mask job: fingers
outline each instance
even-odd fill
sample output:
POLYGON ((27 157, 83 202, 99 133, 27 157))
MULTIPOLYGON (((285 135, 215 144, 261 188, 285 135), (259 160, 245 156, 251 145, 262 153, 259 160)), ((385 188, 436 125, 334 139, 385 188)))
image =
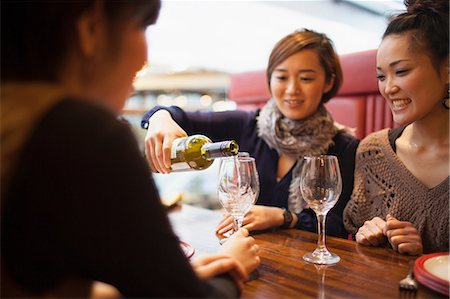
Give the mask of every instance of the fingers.
POLYGON ((399 221, 394 218, 387 221, 387 226, 388 230, 386 231, 386 235, 393 249, 403 254, 408 254, 415 255, 423 253, 423 247, 422 240, 420 234, 413 224, 409 222, 405 221, 399 221))
POLYGON ((169 173, 171 170, 171 165, 170 161, 172 144, 174 139, 187 136, 186 132, 173 120, 169 112, 166 109, 162 109, 155 112, 150 118, 148 130, 145 140, 145 148, 147 157, 152 171, 157 171, 161 173, 169 173))
POLYGON ((152 159, 152 153, 151 155, 152 149, 152 142, 149 136, 149 133, 147 132, 144 145, 145 147, 145 153, 147 160, 152 172, 156 172, 157 170, 153 164, 152 159))
POLYGON ((382 219, 378 217, 374 217, 370 223, 372 225, 377 227, 377 228, 382 230, 385 227, 386 223, 387 222, 382 219))
POLYGON ((419 255, 423 253, 423 247, 422 243, 415 242, 413 243, 403 243, 399 244, 397 249, 399 253, 404 254, 415 255, 419 255))
POLYGON ((355 237, 356 237, 356 241, 357 243, 365 246, 369 246, 370 244, 367 238, 361 230, 362 229, 359 229, 355 237))
POLYGON ((397 236, 408 235, 415 235, 420 238, 420 236, 416 228, 410 223, 410 225, 405 226, 401 228, 399 228, 387 230, 386 235, 388 238, 392 238, 397 236))
POLYGON ((400 245, 409 243, 413 243, 422 244, 421 236, 416 233, 410 233, 402 232, 404 233, 389 238, 389 241, 392 246, 394 250, 398 251, 401 253, 399 249, 400 245))
POLYGON ((250 211, 245 216, 242 222, 242 227, 248 230, 248 231, 252 231, 258 229, 258 224, 255 218, 254 212, 250 211))
POLYGON ((390 214, 387 214, 386 217, 386 221, 392 220, 397 218, 395 218, 395 217, 390 214))
MULTIPOLYGON (((238 268, 239 266, 236 261, 229 257, 220 257, 222 258, 214 259, 207 263, 200 265, 193 265, 195 271, 198 277, 202 279, 208 279, 215 276, 228 272, 234 268, 238 268)), ((238 273, 240 272, 235 272, 238 273)))
POLYGON ((252 246, 252 250, 256 256, 257 255, 258 255, 260 251, 260 249, 259 245, 255 244, 252 246))
POLYGON ((376 217, 369 221, 366 221, 362 227, 360 227, 356 235, 356 241, 361 244, 367 246, 371 245, 374 246, 379 246, 385 243, 386 239, 383 232, 386 223, 382 218, 376 217))
POLYGON ((387 217, 386 226, 385 230, 387 231, 390 230, 407 227, 408 226, 412 226, 414 225, 410 222, 406 221, 400 221, 393 217, 389 215, 387 215, 391 217, 387 217))
POLYGON ((145 141, 145 149, 146 155, 152 171, 156 171, 160 173, 169 173, 171 170, 171 148, 173 140, 161 134, 152 134, 148 132, 145 141))
POLYGON ((216 234, 222 235, 227 233, 233 230, 233 223, 229 223, 231 224, 228 224, 224 226, 218 227, 216 230, 216 234))
POLYGON ((161 136, 157 134, 153 134, 149 131, 147 134, 145 141, 145 147, 147 158, 151 167, 152 171, 162 173, 167 173, 167 172, 166 168, 161 166, 162 154, 162 136, 161 136))
POLYGON ((234 259, 235 265, 236 266, 231 269, 231 273, 235 279, 235 280, 240 281, 246 281, 248 278, 248 274, 242 264, 241 264, 235 260, 234 259))
POLYGON ((153 151, 152 160, 155 166, 160 173, 168 173, 169 169, 164 165, 163 154, 163 148, 162 150, 163 142, 163 136, 156 134, 154 137, 152 145, 153 145, 153 151))
POLYGON ((225 212, 223 214, 223 218, 220 220, 219 225, 223 223, 224 222, 230 221, 230 219, 233 219, 231 215, 229 213, 225 212))
MULTIPOLYGON (((243 235, 241 236, 248 237, 249 235, 249 231, 245 228, 240 228, 237 232, 237 233, 243 235)), ((254 244, 254 240, 253 238, 249 238, 252 239, 252 244, 254 244)))
POLYGON ((225 216, 219 223, 216 229, 216 234, 224 234, 232 230, 233 228, 233 221, 234 221, 232 216, 228 215, 229 216, 225 216))
POLYGON ((383 238, 384 240, 384 236, 382 233, 378 232, 374 232, 369 229, 365 226, 362 226, 358 231, 356 237, 357 242, 363 245, 368 246, 379 246, 384 243, 383 238))
POLYGON ((205 265, 213 261, 223 258, 229 258, 229 256, 223 254, 215 253, 217 254, 213 254, 205 255, 191 262, 191 265, 194 267, 198 266, 205 265))
POLYGON ((220 252, 225 255, 229 256, 233 258, 242 265, 246 272, 249 273, 255 269, 260 263, 260 259, 258 255, 261 248, 256 243, 254 238, 249 236, 248 230, 244 228, 240 228, 240 229, 231 235, 225 243, 221 246, 220 252))
POLYGON ((172 141, 170 138, 166 138, 163 140, 162 149, 162 164, 168 173, 169 171, 170 173, 171 165, 171 155, 173 139, 172 141))

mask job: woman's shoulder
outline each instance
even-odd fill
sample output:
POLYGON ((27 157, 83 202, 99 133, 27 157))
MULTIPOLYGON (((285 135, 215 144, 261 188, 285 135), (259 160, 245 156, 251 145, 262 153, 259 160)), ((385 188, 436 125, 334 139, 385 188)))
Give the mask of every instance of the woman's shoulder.
POLYGON ((39 125, 39 128, 43 134, 45 132, 52 134, 55 139, 60 137, 60 140, 82 140, 96 143, 116 135, 120 135, 118 132, 130 131, 127 125, 119 121, 117 117, 105 108, 100 106, 76 99, 67 98, 56 105, 48 112, 39 125))
POLYGON ((362 139, 359 145, 360 150, 361 149, 365 149, 378 148, 384 143, 388 142, 388 134, 390 130, 391 129, 387 128, 379 131, 374 132, 368 135, 362 139))
POLYGON ((119 123, 117 116, 105 108, 99 105, 90 103, 77 99, 71 98, 67 98, 59 103, 49 112, 48 116, 56 120, 63 121, 73 126, 78 125, 79 127, 83 127, 87 125, 87 124, 97 126, 107 123, 119 123))
POLYGON ((389 136, 390 128, 386 128, 372 133, 363 138, 359 144, 356 155, 358 160, 365 160, 363 161, 385 159, 386 157, 391 155, 390 151, 392 151, 389 141, 389 136))

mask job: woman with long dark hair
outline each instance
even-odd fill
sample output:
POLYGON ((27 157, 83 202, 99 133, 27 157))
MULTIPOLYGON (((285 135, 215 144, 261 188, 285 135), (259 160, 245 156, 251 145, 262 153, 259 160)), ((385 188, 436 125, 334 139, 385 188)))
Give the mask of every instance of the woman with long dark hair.
POLYGON ((93 281, 100 281, 112 285, 125 297, 236 297, 249 272, 259 264, 258 247, 245 229, 240 230, 218 253, 195 260, 191 265, 181 250, 177 237, 172 230, 165 210, 161 203, 154 183, 132 133, 117 117, 130 91, 135 74, 145 63, 147 56, 145 28, 156 22, 160 7, 160 0, 108 1, 2 1, 1 6, 1 208, 1 237, 2 297, 88 297, 93 281))
POLYGON ((345 210, 345 225, 350 232, 356 235, 356 241, 362 245, 383 246, 388 243, 395 250, 401 253, 416 255, 423 253, 445 251, 449 251, 449 85, 449 1, 411 0, 405 2, 407 11, 396 16, 391 20, 385 32, 377 54, 377 66, 379 90, 391 108, 394 120, 400 127, 393 129, 386 129, 367 136, 358 147, 355 175, 355 186, 351 200, 345 210))

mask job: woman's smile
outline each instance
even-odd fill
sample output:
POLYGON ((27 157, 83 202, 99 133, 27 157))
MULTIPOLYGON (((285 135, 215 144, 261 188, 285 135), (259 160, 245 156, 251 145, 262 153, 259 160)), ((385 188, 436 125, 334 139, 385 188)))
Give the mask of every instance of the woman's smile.
POLYGON ((285 99, 284 102, 289 108, 295 108, 302 105, 304 102, 304 100, 298 99, 285 99))
POLYGON ((412 103, 412 100, 408 98, 406 99, 397 99, 391 100, 391 109, 393 112, 397 112, 406 109, 409 104, 412 103))

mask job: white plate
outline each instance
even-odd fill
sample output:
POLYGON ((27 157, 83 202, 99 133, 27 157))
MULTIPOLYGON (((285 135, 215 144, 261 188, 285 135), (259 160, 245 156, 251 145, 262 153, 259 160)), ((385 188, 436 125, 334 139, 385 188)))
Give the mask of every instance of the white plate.
POLYGON ((439 255, 441 256, 436 256, 428 259, 424 262, 423 266, 425 270, 434 275, 448 282, 450 282, 450 262, 449 255, 439 255))

